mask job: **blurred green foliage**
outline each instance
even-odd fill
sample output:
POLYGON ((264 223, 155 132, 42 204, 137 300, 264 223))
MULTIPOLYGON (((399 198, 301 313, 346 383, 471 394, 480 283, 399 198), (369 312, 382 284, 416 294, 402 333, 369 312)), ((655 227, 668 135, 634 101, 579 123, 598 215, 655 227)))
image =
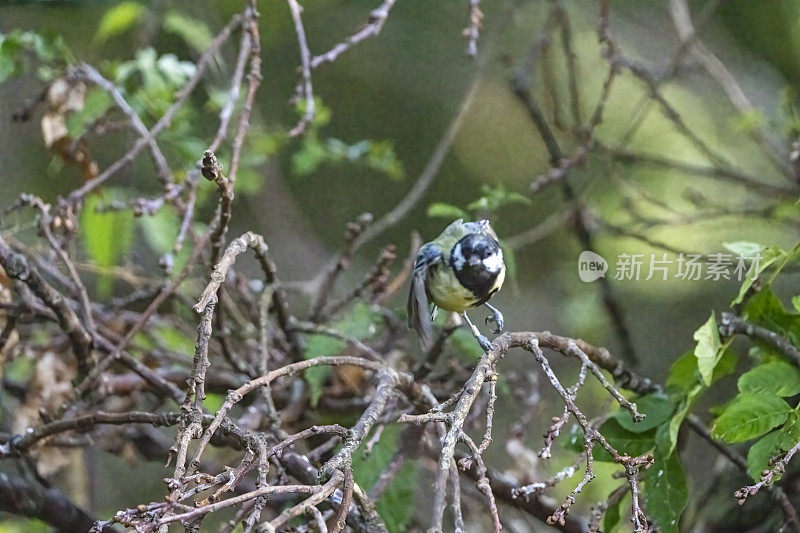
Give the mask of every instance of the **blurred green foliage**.
MULTIPOLYGON (((407 530, 413 517, 416 506, 416 499, 419 494, 419 466, 414 460, 407 460, 386 490, 377 501, 377 511, 384 520, 388 530, 393 533, 400 533, 407 530)), ((376 482, 398 450, 401 444, 398 439, 400 431, 399 425, 392 424, 385 427, 379 441, 374 445, 370 453, 362 452, 356 452, 353 458, 353 469, 355 481, 366 490, 370 489, 376 482)))
MULTIPOLYGON (((361 341, 369 338, 377 332, 381 318, 379 313, 368 305, 359 301, 354 304, 330 324, 330 328, 345 336, 354 338, 361 341)), ((317 357, 338 355, 346 348, 346 342, 339 338, 322 333, 312 334, 307 337, 304 355, 306 359, 312 359, 317 357)), ((316 405, 323 392, 323 386, 331 373, 331 367, 325 366, 308 368, 305 372, 305 379, 309 385, 312 407, 316 405)))

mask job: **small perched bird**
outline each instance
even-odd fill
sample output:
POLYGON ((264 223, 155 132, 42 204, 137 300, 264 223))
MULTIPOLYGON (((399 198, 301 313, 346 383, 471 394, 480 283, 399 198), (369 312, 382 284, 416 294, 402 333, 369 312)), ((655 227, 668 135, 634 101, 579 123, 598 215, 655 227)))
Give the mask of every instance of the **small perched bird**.
POLYGON ((496 327, 495 334, 503 329, 503 315, 486 302, 502 287, 505 276, 505 266, 501 249, 496 235, 487 220, 467 223, 460 219, 451 224, 434 240, 422 245, 415 260, 407 307, 409 328, 414 328, 420 336, 424 349, 430 348, 432 333, 431 324, 438 308, 461 314, 484 350, 488 351, 490 344, 487 338, 481 334, 465 314, 468 309, 485 304, 493 312, 493 317, 486 319, 495 322, 496 327), (432 315, 430 308, 430 302, 434 304, 432 315))

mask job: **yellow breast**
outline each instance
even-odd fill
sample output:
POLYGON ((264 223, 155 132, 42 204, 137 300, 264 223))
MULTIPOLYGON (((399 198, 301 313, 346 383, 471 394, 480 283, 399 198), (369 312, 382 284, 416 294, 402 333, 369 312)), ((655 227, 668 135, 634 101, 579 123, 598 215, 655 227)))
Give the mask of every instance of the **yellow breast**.
MULTIPOLYGON (((430 274, 427 285, 428 292, 434 304, 445 311, 458 312, 464 312, 479 302, 480 298, 476 297, 471 291, 461 285, 455 275, 450 268, 444 267, 434 269, 430 274)), ((498 275, 491 290, 495 292, 501 288, 505 277, 505 268, 503 268, 498 275)))
POLYGON ((462 312, 467 310, 479 300, 473 294, 459 283, 456 277, 449 268, 437 268, 430 275, 427 286, 429 294, 435 305, 444 310, 455 312, 462 312))

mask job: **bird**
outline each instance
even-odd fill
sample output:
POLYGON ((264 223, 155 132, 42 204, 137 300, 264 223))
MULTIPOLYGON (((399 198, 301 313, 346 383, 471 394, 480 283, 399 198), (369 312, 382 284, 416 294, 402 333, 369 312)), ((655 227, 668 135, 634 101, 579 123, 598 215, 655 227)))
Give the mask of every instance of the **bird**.
POLYGON ((484 351, 488 352, 492 343, 472 324, 465 311, 485 304, 494 315, 486 320, 495 323, 494 334, 502 331, 504 322, 502 313, 488 303, 489 299, 501 289, 505 278, 506 270, 502 252, 498 239, 488 220, 469 222, 459 219, 449 225, 436 239, 423 245, 419 250, 415 260, 407 304, 408 328, 415 329, 420 338, 423 349, 428 349, 432 343, 432 331, 431 324, 439 308, 460 314, 465 320, 484 351), (429 308, 432 302, 434 311, 429 308))

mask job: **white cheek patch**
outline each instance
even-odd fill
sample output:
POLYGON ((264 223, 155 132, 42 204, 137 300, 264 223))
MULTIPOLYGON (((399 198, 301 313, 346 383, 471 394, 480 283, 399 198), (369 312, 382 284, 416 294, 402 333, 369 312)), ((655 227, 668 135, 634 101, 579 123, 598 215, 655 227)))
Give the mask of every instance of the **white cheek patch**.
POLYGON ((503 262, 502 252, 498 251, 498 253, 492 254, 485 258, 482 262, 485 268, 490 272, 497 272, 502 268, 503 262))
POLYGON ((453 259, 453 264, 454 268, 458 271, 462 270, 466 262, 466 260, 463 255, 461 245, 462 244, 458 243, 454 247, 452 255, 453 259))

